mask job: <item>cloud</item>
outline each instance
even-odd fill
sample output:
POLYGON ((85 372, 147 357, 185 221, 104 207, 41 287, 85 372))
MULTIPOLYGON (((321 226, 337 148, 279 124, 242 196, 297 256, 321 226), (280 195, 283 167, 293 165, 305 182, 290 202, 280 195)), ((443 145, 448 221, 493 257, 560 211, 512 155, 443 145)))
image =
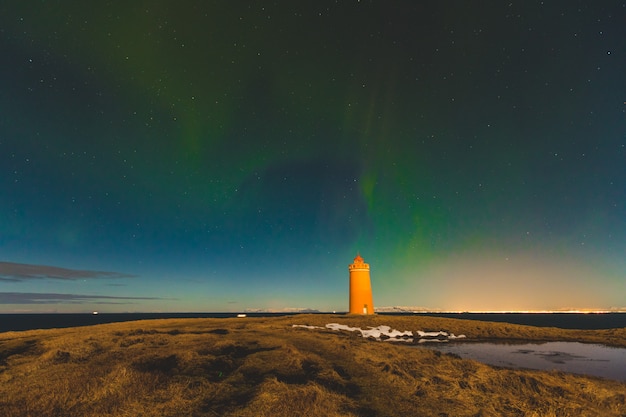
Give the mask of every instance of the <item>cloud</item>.
POLYGON ((107 278, 111 279, 120 278, 130 278, 135 276, 116 272, 99 271, 77 270, 45 265, 40 265, 24 264, 8 262, 0 262, 0 282, 21 282, 29 280, 44 279, 73 280, 107 278))
POLYGON ((158 297, 133 297, 117 296, 95 295, 68 294, 58 293, 33 293, 11 292, 0 292, 0 304, 81 304, 85 303, 108 304, 127 304, 133 301, 144 300, 158 300, 163 299, 158 297))

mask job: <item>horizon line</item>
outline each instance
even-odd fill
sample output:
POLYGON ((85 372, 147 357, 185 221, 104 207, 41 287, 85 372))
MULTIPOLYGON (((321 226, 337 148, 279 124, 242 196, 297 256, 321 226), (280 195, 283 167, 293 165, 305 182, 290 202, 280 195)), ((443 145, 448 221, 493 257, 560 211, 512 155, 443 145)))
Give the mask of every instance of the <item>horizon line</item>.
MULTIPOLYGON (((52 311, 52 312, 23 311, 17 312, 0 312, 0 315, 7 314, 95 314, 194 314, 283 314, 348 314, 348 311, 328 311, 313 309, 247 309, 239 311, 134 311, 112 312, 101 311, 67 312, 52 311)), ((579 309, 557 310, 454 310, 406 309, 390 307, 381 307, 382 311, 375 307, 375 313, 424 314, 597 314, 626 313, 626 308, 606 309, 579 309)))

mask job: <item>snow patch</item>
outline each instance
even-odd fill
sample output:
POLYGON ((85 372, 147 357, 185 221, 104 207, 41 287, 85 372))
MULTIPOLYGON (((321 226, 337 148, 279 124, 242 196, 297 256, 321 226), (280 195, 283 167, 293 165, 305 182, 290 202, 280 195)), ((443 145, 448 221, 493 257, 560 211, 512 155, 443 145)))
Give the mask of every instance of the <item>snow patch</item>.
MULTIPOLYGON (((325 328, 335 331, 342 331, 359 332, 363 338, 372 338, 376 340, 400 340, 410 342, 417 338, 417 343, 432 342, 446 342, 455 339, 465 338, 465 334, 457 336, 452 333, 442 331, 436 332, 429 332, 419 331, 415 332, 409 331, 401 331, 394 329, 386 325, 381 325, 377 327, 369 327, 365 330, 358 327, 352 327, 336 323, 328 323, 325 328)), ((295 328, 318 329, 323 329, 323 327, 306 325, 291 325, 295 328)))
POLYGON ((346 325, 342 325, 337 323, 331 323, 326 325, 326 328, 337 331, 341 330, 352 331, 356 331, 360 332, 362 337, 367 338, 373 338, 377 340, 385 339, 390 338, 394 338, 399 339, 404 337, 411 338, 413 337, 413 333, 410 331, 405 331, 403 332, 393 329, 389 326, 383 325, 376 327, 369 327, 367 331, 357 327, 350 327, 346 325))

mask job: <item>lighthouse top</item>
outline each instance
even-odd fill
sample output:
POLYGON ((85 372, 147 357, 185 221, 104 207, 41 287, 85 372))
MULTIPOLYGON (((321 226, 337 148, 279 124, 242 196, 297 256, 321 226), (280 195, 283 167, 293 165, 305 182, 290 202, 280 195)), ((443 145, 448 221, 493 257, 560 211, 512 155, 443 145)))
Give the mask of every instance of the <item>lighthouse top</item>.
POLYGON ((369 264, 365 263, 363 258, 358 253, 357 255, 354 259, 353 263, 349 265, 349 269, 369 269, 369 264))

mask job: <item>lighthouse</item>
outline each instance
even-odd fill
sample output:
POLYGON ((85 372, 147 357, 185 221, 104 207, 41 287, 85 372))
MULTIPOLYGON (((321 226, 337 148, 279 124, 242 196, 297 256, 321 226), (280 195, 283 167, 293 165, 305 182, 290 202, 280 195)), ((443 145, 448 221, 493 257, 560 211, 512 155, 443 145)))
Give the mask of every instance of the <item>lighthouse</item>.
POLYGON ((354 314, 365 315, 374 314, 374 309, 372 291, 370 279, 370 271, 369 264, 365 263, 363 258, 358 253, 352 264, 349 265, 349 313, 354 314))

